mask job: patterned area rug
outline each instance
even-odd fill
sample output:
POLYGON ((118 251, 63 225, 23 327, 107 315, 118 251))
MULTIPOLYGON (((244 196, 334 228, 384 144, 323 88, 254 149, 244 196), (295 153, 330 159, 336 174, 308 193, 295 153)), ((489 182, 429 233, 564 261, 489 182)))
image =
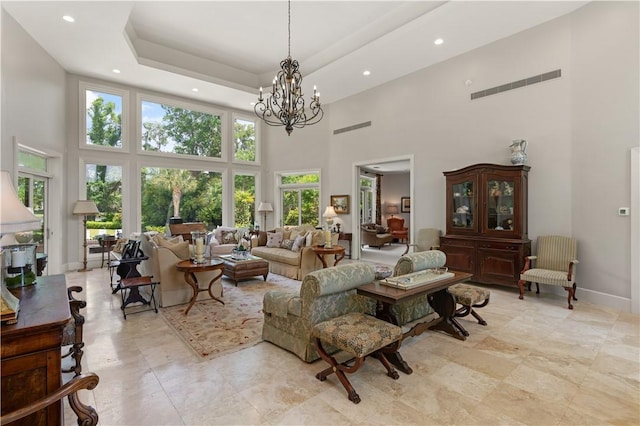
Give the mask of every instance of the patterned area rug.
POLYGON ((182 339, 189 346, 200 356, 204 358, 213 358, 249 347, 261 342, 263 319, 262 305, 265 292, 270 290, 299 291, 301 282, 270 273, 266 282, 260 278, 240 281, 237 288, 231 279, 222 278, 224 306, 215 300, 205 300, 196 302, 186 317, 183 312, 187 309, 188 304, 159 309, 164 318, 171 327, 182 339))

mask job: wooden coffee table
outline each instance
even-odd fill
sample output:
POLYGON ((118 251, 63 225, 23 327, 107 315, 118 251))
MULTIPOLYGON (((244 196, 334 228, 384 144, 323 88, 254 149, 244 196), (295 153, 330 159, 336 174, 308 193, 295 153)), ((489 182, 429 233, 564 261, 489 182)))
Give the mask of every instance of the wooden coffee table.
POLYGON ((211 298, 225 305, 223 301, 213 295, 211 288, 215 281, 220 279, 223 273, 224 265, 223 260, 216 258, 207 258, 205 263, 195 263, 191 260, 185 260, 181 261, 176 264, 176 269, 181 272, 184 272, 184 276, 186 283, 192 287, 193 291, 193 295, 189 305, 184 314, 187 315, 189 311, 196 302, 199 292, 208 291, 211 298), (207 288, 200 288, 195 273, 200 272, 213 271, 216 270, 220 272, 210 280, 207 288))
POLYGON ((455 318, 456 302, 454 297, 447 289, 452 285, 467 281, 471 278, 472 274, 450 270, 454 277, 444 279, 406 290, 385 285, 377 281, 357 287, 357 294, 369 297, 377 301, 376 317, 400 326, 399 321, 391 310, 391 306, 401 301, 406 301, 427 294, 429 304, 440 317, 428 322, 422 322, 415 325, 408 331, 403 334, 403 338, 399 342, 384 349, 385 354, 390 362, 400 370, 407 374, 411 374, 412 370, 402 357, 398 351, 402 341, 408 337, 420 335, 427 330, 440 330, 460 340, 466 340, 466 336, 459 332, 462 328, 455 318))
POLYGON ((311 249, 316 255, 322 263, 324 269, 328 267, 325 259, 325 255, 336 255, 335 260, 333 266, 336 266, 345 256, 345 248, 339 245, 336 245, 331 248, 327 248, 324 246, 316 246, 311 246, 311 249))
POLYGON ((269 263, 265 260, 259 257, 251 255, 246 259, 236 259, 231 255, 221 255, 219 256, 223 261, 224 266, 223 273, 224 275, 234 280, 236 286, 238 285, 238 281, 242 279, 250 278, 255 276, 262 275, 265 282, 269 272, 269 263))

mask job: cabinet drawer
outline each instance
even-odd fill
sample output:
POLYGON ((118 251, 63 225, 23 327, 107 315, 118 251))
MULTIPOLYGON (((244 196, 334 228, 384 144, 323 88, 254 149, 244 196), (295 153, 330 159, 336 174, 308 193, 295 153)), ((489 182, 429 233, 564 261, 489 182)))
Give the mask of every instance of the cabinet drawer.
POLYGON ((441 246, 462 247, 467 247, 474 248, 475 246, 475 241, 473 240, 462 239, 442 237, 441 236, 440 241, 441 246))
POLYGON ((521 246, 520 244, 504 242, 496 242, 478 241, 478 248, 481 249, 500 250, 515 251, 519 251, 521 246))

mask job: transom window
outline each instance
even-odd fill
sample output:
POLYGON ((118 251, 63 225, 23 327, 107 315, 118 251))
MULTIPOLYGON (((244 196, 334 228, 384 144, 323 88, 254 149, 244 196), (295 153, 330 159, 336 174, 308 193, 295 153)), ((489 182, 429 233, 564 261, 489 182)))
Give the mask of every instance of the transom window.
POLYGON ((158 102, 144 99, 140 101, 141 113, 141 149, 146 152, 156 152, 214 158, 222 158, 223 154, 223 114, 210 111, 204 111, 186 108, 181 106, 170 105, 165 102, 158 102))
POLYGON ((80 99, 82 123, 81 146, 88 147, 99 147, 103 149, 121 149, 125 148, 126 123, 122 121, 127 117, 128 92, 118 90, 110 88, 104 88, 81 83, 80 88, 81 99, 80 99))
POLYGON ((258 157, 256 141, 256 134, 257 128, 255 120, 242 117, 234 117, 233 125, 234 125, 233 145, 234 151, 233 158, 235 162, 248 162, 253 163, 257 162, 258 157))

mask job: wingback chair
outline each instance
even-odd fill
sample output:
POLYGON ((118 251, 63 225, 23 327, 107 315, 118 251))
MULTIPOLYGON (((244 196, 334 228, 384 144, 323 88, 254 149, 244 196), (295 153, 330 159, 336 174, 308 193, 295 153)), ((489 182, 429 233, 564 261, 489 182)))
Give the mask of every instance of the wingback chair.
POLYGON ((407 244, 407 250, 402 254, 407 254, 410 247, 414 247, 414 252, 416 252, 439 249, 439 244, 441 233, 439 229, 435 228, 420 228, 417 233, 417 237, 414 243, 407 244))
POLYGON ((396 217, 392 217, 387 219, 387 225, 391 234, 396 238, 402 242, 403 241, 408 239, 408 228, 404 227, 405 220, 402 218, 396 217))
POLYGON ((568 292, 568 309, 573 309, 572 300, 578 300, 575 296, 576 286, 575 278, 577 259, 577 239, 564 236, 540 236, 537 240, 537 253, 533 256, 527 256, 524 268, 521 272, 518 284, 520 291, 519 299, 523 299, 524 295, 524 286, 526 282, 535 282, 537 289, 536 293, 540 293, 538 284, 543 284, 561 286, 568 292))

